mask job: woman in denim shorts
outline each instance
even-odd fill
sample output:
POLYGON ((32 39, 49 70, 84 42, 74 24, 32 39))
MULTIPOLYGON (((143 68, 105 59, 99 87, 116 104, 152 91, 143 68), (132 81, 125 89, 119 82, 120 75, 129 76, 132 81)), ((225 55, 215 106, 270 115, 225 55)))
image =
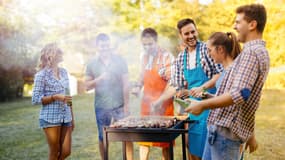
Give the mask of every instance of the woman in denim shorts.
POLYGON ((40 128, 42 128, 45 134, 49 148, 49 160, 53 160, 64 159, 70 155, 71 151, 71 134, 74 127, 74 123, 72 109, 72 98, 69 94, 69 82, 68 75, 67 71, 63 68, 58 67, 58 64, 63 61, 63 54, 60 48, 56 44, 52 43, 45 46, 41 51, 39 70, 36 74, 34 80, 34 85, 32 99, 32 105, 41 105, 41 108, 39 116, 39 122, 40 128))

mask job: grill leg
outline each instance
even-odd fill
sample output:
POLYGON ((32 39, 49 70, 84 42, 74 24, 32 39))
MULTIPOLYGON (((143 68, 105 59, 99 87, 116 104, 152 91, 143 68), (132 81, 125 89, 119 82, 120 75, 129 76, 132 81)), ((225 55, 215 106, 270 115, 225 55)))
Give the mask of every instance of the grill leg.
POLYGON ((103 141, 104 149, 104 160, 108 160, 108 134, 106 130, 105 129, 104 127, 103 141))
POLYGON ((186 160, 186 151, 185 138, 185 134, 184 133, 180 134, 182 135, 182 150, 183 156, 183 160, 186 160))
POLYGON ((170 160, 174 160, 173 149, 173 141, 171 141, 170 143, 169 150, 169 155, 170 153, 169 157, 170 155, 170 160))
POLYGON ((126 142, 124 140, 122 143, 123 156, 123 160, 127 160, 126 155, 126 142))

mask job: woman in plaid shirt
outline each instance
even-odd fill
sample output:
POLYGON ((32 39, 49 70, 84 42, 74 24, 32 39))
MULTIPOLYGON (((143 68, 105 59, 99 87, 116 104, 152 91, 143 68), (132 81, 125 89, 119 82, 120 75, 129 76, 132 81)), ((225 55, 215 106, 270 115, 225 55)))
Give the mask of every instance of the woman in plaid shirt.
POLYGON ((63 54, 61 50, 57 45, 52 43, 45 46, 41 51, 40 64, 39 66, 40 70, 36 73, 34 81, 34 85, 32 97, 32 104, 35 105, 39 104, 42 106, 40 111, 39 120, 40 128, 43 128, 49 147, 49 160, 53 160, 64 159, 70 155, 71 151, 71 134, 74 127, 72 108, 71 104, 72 98, 67 92, 69 89, 69 82, 68 75, 67 71, 63 68, 58 67, 58 64, 63 61, 63 54))

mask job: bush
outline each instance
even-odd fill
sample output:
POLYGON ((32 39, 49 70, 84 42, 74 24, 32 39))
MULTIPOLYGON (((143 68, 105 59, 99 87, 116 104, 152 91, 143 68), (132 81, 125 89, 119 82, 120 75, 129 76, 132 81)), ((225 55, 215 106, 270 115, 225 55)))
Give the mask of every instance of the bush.
POLYGON ((23 93, 23 87, 24 83, 22 69, 19 67, 15 67, 15 66, 8 69, 6 69, 2 67, 0 67, 0 101, 5 101, 16 98, 22 97, 23 93))
POLYGON ((285 87, 285 72, 281 73, 283 72, 278 72, 280 73, 269 73, 269 74, 266 81, 265 86, 266 89, 284 89, 285 87))

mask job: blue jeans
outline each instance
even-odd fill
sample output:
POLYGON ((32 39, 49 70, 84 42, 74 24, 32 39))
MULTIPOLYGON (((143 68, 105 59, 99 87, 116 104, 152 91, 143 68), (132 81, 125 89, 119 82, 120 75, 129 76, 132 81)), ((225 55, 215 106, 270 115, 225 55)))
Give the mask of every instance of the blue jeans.
POLYGON ((208 129, 208 135, 207 133, 206 143, 204 151, 202 160, 239 160, 240 155, 240 146, 242 143, 241 141, 237 140, 232 140, 227 138, 223 136, 218 133, 213 125, 210 125, 208 129))
POLYGON ((103 141, 103 130, 104 126, 109 126, 111 122, 112 118, 115 122, 116 121, 123 118, 125 116, 123 106, 121 106, 113 109, 109 109, 99 108, 100 107, 95 108, 95 110, 97 125, 98 131, 99 141, 103 141))
POLYGON ((72 123, 70 122, 54 123, 50 123, 42 119, 39 119, 39 122, 40 128, 44 129, 45 128, 53 127, 62 126, 71 127, 72 125, 72 123))

